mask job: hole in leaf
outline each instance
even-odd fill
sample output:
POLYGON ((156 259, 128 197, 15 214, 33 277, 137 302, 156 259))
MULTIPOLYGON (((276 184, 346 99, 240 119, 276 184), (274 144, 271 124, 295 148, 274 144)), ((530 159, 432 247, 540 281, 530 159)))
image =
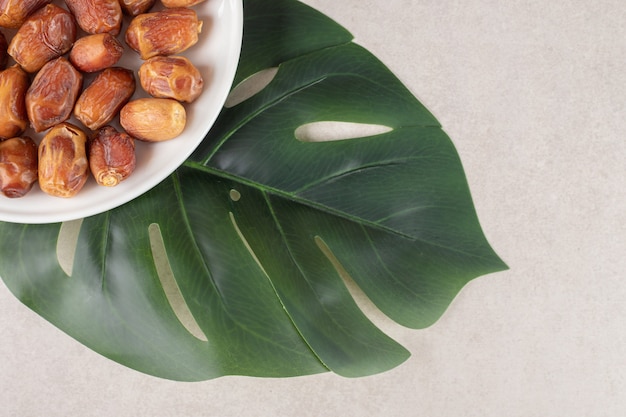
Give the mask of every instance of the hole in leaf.
POLYGON ((159 278, 167 299, 175 314, 184 327, 195 337, 200 340, 206 342, 208 339, 195 320, 186 303, 175 278, 168 259, 159 224, 153 223, 149 225, 148 230, 152 254, 155 265, 159 278))
POLYGON ((241 193, 238 191, 234 189, 231 189, 229 195, 232 201, 236 202, 240 200, 241 198, 241 193))
POLYGON ((319 122, 314 122, 302 125, 295 130, 295 138, 303 142, 320 142, 335 141, 368 137, 388 133, 394 129, 383 125, 347 122, 327 121, 321 121, 319 122))
POLYGON ((75 256, 80 230, 82 225, 83 219, 79 219, 73 221, 63 222, 61 225, 58 236, 56 249, 57 259, 61 268, 68 276, 72 275, 75 256))
POLYGON ((227 98, 224 106, 227 108, 233 107, 254 96, 264 89, 268 85, 269 85, 276 75, 278 71, 278 67, 267 68, 252 75, 233 88, 227 98))
POLYGON ((385 328, 389 329, 397 327, 397 323, 392 320, 379 309, 362 290, 356 283, 337 258, 329 247, 320 236, 315 236, 314 239, 317 246, 330 262, 344 283, 358 307, 369 320, 381 329, 385 328))
POLYGON ((232 212, 229 212, 230 219, 236 232, 250 254, 251 256, 265 275, 268 276, 268 275, 261 263, 249 244, 247 240, 241 231, 232 212))

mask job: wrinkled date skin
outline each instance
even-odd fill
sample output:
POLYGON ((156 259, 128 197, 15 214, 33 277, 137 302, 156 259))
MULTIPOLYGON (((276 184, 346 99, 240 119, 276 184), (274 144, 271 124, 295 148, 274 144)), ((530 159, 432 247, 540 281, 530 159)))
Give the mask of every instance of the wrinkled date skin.
POLYGON ((204 83, 200 72, 188 59, 182 56, 156 56, 144 62, 140 67, 138 72, 141 85, 145 91, 154 97, 165 98, 171 98, 190 103, 194 101, 202 92, 204 83))
POLYGON ((70 12, 53 4, 48 4, 27 18, 10 42, 8 49, 9 54, 25 71, 32 73, 41 69, 44 64, 68 52, 76 39, 77 34, 76 21, 70 12))
POLYGON ((126 132, 137 139, 150 142, 158 142, 172 139, 181 134, 185 127, 186 123, 186 113, 182 104, 176 100, 159 98, 141 98, 129 102, 124 106, 120 112, 120 123, 126 132))
POLYGON ((66 5, 76 18, 79 27, 89 34, 106 33, 116 36, 120 33, 122 22, 122 11, 118 0, 65 0, 66 5))
POLYGON ((117 185, 131 175, 134 170, 136 165, 135 146, 135 141, 131 136, 124 132, 119 132, 111 126, 105 126, 98 130, 89 145, 89 163, 91 172, 97 183, 103 186, 112 187, 117 185))
POLYGON ((118 114, 120 110, 128 101, 135 91, 135 78, 132 71, 124 68, 116 67, 108 68, 99 73, 93 81, 82 93, 78 99, 74 108, 74 113, 75 117, 91 130, 96 130, 108 123, 118 114))
POLYGON ((81 89, 83 77, 81 73, 75 69, 69 61, 63 56, 49 62, 38 72, 26 94, 26 109, 31 125, 36 132, 41 132, 69 118, 71 114, 81 89))
POLYGON ((24 22, 28 16, 45 5, 49 4, 53 0, 0 0, 0 26, 2 27, 15 29, 20 27, 24 22))
POLYGON ((38 150, 38 179, 41 190, 48 194, 56 197, 69 198, 75 196, 83 187, 89 175, 89 168, 86 150, 87 135, 75 125, 65 122, 51 129, 40 142, 38 150))
POLYGON ((194 10, 186 8, 163 9, 157 12, 140 14, 132 19, 126 32, 125 39, 128 46, 139 53, 142 59, 146 60, 156 55, 172 55, 184 51, 198 42, 198 34, 202 31, 203 22, 198 17, 194 10))
POLYGON ((5 196, 11 198, 18 198, 22 197, 30 191, 33 185, 37 181, 38 157, 38 149, 36 143, 29 137, 16 137, 0 142, 0 191, 5 196))
POLYGON ((156 2, 156 0, 119 0, 119 2, 123 12, 130 16, 136 16, 143 13, 149 11, 156 2))
POLYGON ((22 134, 28 126, 28 120, 25 102, 25 98, 30 82, 28 75, 18 64, 0 72, 0 139, 5 139, 14 137, 22 134))
POLYGON ((79 39, 75 42, 70 52, 69 57, 70 62, 79 70, 88 73, 96 72, 114 65, 119 61, 123 54, 124 49, 121 43, 114 36, 109 33, 104 33, 86 36, 79 39))

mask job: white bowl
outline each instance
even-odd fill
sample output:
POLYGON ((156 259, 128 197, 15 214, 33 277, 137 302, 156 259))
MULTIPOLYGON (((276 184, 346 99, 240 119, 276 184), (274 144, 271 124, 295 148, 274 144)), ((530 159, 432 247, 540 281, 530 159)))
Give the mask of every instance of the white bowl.
MULTIPOLYGON (((187 111, 187 124, 182 134, 175 139, 158 143, 144 143, 136 140, 137 164, 135 172, 127 179, 114 188, 98 186, 91 177, 81 191, 74 197, 67 199, 50 196, 42 192, 36 182, 31 191, 23 197, 10 199, 0 194, 0 221, 34 224, 62 222, 86 217, 104 212, 130 201, 157 185, 183 163, 205 137, 222 109, 233 82, 239 59, 243 30, 243 9, 242 0, 208 0, 194 7, 204 24, 198 43, 181 54, 189 58, 200 71, 204 79, 204 90, 198 99, 190 104, 184 104, 187 111)), ((128 48, 118 65, 136 71, 141 63, 138 54, 128 48)), ((25 134, 39 142, 45 132, 38 134, 29 129, 25 134)), ((134 98, 147 96, 138 84, 134 98)), ((123 35, 128 22, 126 17, 120 38, 124 47, 123 35)), ((80 123, 71 118, 70 122, 82 127, 80 123)), ((85 77, 85 87, 89 82, 92 77, 85 77)), ((119 127, 117 119, 110 124, 119 127)), ((60 5, 64 2, 54 2, 60 5)))

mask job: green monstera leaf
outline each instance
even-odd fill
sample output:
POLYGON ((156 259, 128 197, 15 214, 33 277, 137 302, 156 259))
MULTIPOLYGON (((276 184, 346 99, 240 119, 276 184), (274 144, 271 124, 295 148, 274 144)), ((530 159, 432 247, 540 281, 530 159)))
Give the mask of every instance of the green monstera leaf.
POLYGON ((109 212, 67 224, 27 225, 0 223, 0 274, 8 287, 24 304, 80 342, 108 358, 145 373, 169 379, 195 381, 230 375, 282 377, 331 371, 351 378, 389 370, 406 360, 410 353, 371 323, 355 302, 345 282, 354 282, 380 310, 401 325, 419 329, 436 322, 458 292, 470 279, 506 268, 485 239, 476 215, 462 167, 453 145, 436 120, 379 60, 354 43, 348 32, 318 12, 294 0, 244 0, 244 43, 236 84, 264 70, 277 67, 272 81, 257 94, 223 111, 213 129, 190 159, 165 181, 136 200, 109 212), (329 121, 385 126, 384 132, 345 140, 311 141, 302 128, 329 121), (73 261, 63 267, 56 242, 71 229, 77 230, 73 261))

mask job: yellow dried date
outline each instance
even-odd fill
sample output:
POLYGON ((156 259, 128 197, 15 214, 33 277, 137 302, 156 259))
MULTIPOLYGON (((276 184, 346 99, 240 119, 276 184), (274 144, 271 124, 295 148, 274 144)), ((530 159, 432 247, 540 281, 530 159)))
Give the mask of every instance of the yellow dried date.
POLYGON ((186 113, 185 109, 181 103, 173 99, 157 98, 141 98, 129 102, 120 110, 120 123, 126 132, 137 139, 150 142, 158 142, 172 139, 181 134, 185 127, 186 123, 186 113))
POLYGON ((115 117, 132 96, 135 90, 135 78, 132 71, 124 68, 115 67, 105 69, 97 75, 93 81, 81 94, 76 102, 74 109, 74 113, 75 117, 91 130, 96 130, 108 123, 115 117))
POLYGON ((32 73, 41 69, 45 63, 64 54, 70 50, 77 36, 76 21, 70 12, 53 4, 49 4, 34 13, 26 19, 10 42, 8 48, 8 53, 25 71, 32 73))
POLYGON ((28 119, 26 110, 25 99, 26 93, 29 87, 30 80, 28 74, 17 64, 0 73, 0 138, 11 138, 22 134, 28 126, 28 119))
POLYGON ((0 192, 7 197, 12 198, 18 198, 22 197, 30 191, 33 185, 37 180, 37 167, 38 169, 37 154, 38 150, 37 145, 32 138, 26 136, 11 138, 0 142, 0 192))
POLYGON ((203 22, 198 17, 194 10, 186 8, 172 8, 150 13, 141 14, 133 18, 130 23, 125 35, 125 40, 128 46, 140 54, 141 58, 145 60, 158 55, 174 55, 189 48, 198 42, 198 35, 202 29, 203 22))
POLYGON ((48 194, 56 197, 69 198, 75 196, 83 187, 89 175, 89 168, 86 150, 87 136, 81 129, 70 123, 64 122, 54 127, 47 133, 39 144, 38 153, 38 179, 41 190, 48 194))

